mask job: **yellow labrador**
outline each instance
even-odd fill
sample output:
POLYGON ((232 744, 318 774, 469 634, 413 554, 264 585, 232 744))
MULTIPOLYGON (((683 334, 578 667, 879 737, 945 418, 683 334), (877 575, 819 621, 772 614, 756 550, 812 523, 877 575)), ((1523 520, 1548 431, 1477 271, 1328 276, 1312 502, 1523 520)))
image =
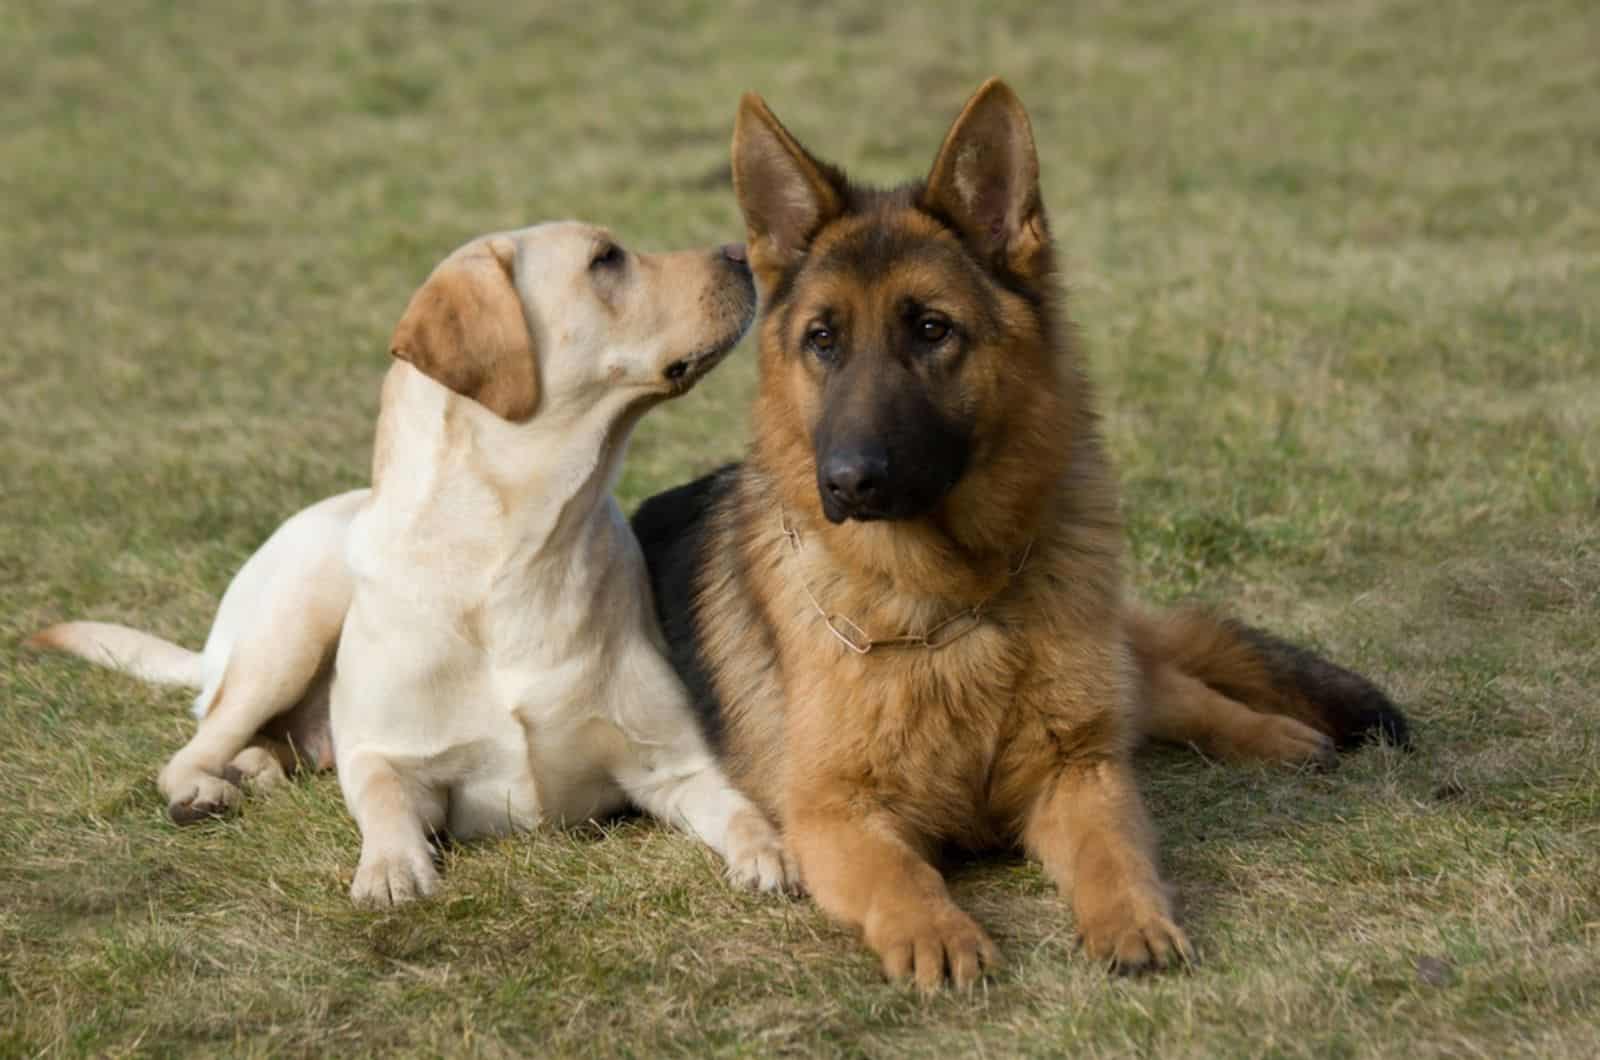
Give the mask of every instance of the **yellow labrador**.
POLYGON ((225 593, 203 654, 126 627, 84 621, 53 626, 29 643, 71 652, 152 680, 199 686, 197 735, 162 769, 158 781, 175 821, 197 820, 236 805, 242 784, 271 785, 298 756, 323 768, 333 763, 363 841, 351 896, 363 905, 386 906, 432 892, 438 883, 429 836, 442 831, 461 838, 581 820, 616 811, 626 800, 697 835, 724 856, 735 881, 765 889, 788 887, 793 874, 770 822, 728 783, 708 751, 656 628, 641 551, 610 492, 633 427, 649 407, 686 391, 736 343, 754 315, 754 287, 740 247, 651 255, 626 252, 603 229, 558 222, 476 239, 448 256, 412 298, 394 335, 375 441, 373 487, 326 499, 288 520, 245 564, 225 593))

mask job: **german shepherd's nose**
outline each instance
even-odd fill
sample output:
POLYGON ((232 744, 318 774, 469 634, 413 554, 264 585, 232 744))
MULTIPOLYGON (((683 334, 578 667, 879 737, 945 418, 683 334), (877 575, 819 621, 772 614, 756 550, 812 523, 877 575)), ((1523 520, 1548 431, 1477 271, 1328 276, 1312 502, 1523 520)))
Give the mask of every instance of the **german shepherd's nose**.
POLYGON ((851 518, 870 518, 884 514, 888 480, 888 460, 886 451, 877 447, 857 447, 835 451, 829 454, 821 468, 825 514, 835 523, 851 518))

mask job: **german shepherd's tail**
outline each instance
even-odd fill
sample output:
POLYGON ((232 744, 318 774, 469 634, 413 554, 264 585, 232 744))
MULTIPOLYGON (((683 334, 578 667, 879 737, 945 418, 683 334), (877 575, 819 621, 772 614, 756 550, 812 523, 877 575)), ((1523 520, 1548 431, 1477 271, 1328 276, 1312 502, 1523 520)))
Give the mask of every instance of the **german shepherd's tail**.
MULTIPOLYGON (((1198 608, 1162 612, 1136 611, 1129 616, 1129 630, 1136 655, 1147 675, 1173 669, 1217 694, 1260 713, 1285 715, 1323 733, 1339 751, 1352 750, 1374 739, 1409 749, 1410 737, 1408 721, 1387 695, 1369 680, 1310 651, 1239 622, 1198 608)), ((1187 697, 1198 708, 1202 698, 1226 710, 1226 705, 1211 697, 1187 697)))
POLYGON ((36 650, 56 650, 76 655, 98 665, 126 673, 148 682, 199 689, 204 685, 203 659, 202 655, 151 634, 124 626, 101 622, 79 621, 54 625, 26 639, 23 646, 36 650))

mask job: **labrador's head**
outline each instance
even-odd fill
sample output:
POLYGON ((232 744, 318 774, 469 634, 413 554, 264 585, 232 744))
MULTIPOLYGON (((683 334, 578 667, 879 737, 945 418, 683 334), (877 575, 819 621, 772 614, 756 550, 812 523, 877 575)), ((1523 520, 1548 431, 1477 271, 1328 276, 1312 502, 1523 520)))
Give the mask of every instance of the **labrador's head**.
POLYGON ((752 321, 755 307, 754 285, 741 246, 651 254, 630 251, 604 229, 576 222, 558 222, 476 238, 447 257, 413 296, 393 336, 390 352, 450 389, 512 422, 527 421, 545 407, 595 403, 614 390, 636 393, 641 401, 684 393, 734 346, 752 321))

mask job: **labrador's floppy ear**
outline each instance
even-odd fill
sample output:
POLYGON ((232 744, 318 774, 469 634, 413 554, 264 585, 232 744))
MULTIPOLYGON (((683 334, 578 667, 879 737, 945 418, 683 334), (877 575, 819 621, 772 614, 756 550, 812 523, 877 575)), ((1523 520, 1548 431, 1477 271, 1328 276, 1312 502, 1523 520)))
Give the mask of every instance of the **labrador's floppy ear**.
POLYGON ((531 418, 539 403, 538 367, 532 334, 513 280, 514 250, 491 243, 484 250, 456 255, 440 264, 412 297, 391 339, 391 355, 406 361, 450 390, 480 403, 500 417, 517 423, 531 418))
POLYGON ((993 77, 978 89, 951 127, 933 165, 922 198, 923 206, 949 219, 986 262, 1001 265, 1018 274, 1036 279, 1048 266, 1049 234, 1039 190, 1039 166, 1030 123, 1019 97, 1001 80, 993 77))
POLYGON ((758 270, 764 267, 783 268, 799 258, 819 228, 843 210, 842 175, 838 170, 813 158, 779 121, 759 96, 748 92, 742 97, 736 119, 732 147, 732 170, 736 196, 746 222, 751 260, 758 270))

